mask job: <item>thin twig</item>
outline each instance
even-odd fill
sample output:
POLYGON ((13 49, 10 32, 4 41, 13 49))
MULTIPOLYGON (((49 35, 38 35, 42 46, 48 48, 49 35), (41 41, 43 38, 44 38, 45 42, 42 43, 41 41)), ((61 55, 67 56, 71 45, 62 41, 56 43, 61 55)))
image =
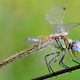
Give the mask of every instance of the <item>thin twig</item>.
POLYGON ((46 74, 36 78, 32 79, 33 80, 41 80, 53 77, 58 75, 63 74, 67 72, 74 71, 72 70, 80 69, 80 65, 77 65, 66 69, 60 70, 53 73, 46 74))

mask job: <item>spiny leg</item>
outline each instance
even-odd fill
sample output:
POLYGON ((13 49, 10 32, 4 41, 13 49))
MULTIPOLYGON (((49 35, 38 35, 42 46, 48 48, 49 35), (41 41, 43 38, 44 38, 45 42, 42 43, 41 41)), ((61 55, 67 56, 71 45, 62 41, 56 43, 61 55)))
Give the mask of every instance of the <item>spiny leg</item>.
POLYGON ((59 55, 59 53, 56 53, 56 56, 52 58, 49 62, 49 66, 53 73, 53 70, 51 66, 51 64, 54 60, 55 63, 57 61, 55 60, 59 55))
POLYGON ((52 53, 45 56, 45 61, 48 68, 49 74, 51 71, 54 72, 50 64, 51 64, 52 61, 56 62, 55 61, 56 57, 58 57, 60 52, 56 52, 58 53, 52 53), (51 55, 55 55, 53 54, 57 55, 53 57, 48 63, 47 58, 48 57, 51 55))
MULTIPOLYGON (((72 61, 80 65, 80 62, 79 62, 74 59, 72 59, 72 61)), ((80 60, 80 58, 79 58, 75 55, 73 54, 76 59, 79 60, 80 60)), ((77 53, 78 53, 78 52, 77 51, 77 53)))
POLYGON ((52 53, 50 54, 49 54, 45 56, 45 60, 49 73, 52 71, 53 72, 54 72, 51 67, 52 66, 49 66, 47 59, 47 57, 51 56, 49 55, 54 55, 56 53, 52 53), (51 69, 51 70, 50 71, 50 69, 51 69))
POLYGON ((50 60, 48 64, 52 72, 53 72, 53 70, 51 66, 51 64, 54 60, 55 63, 57 61, 55 60, 57 56, 58 58, 59 54, 57 52, 54 57, 50 60))
MULTIPOLYGON (((49 55, 46 55, 45 57, 45 61, 49 72, 50 74, 50 70, 48 65, 47 58, 49 55)), ((54 53, 53 52, 53 54, 54 54, 54 53)))
POLYGON ((63 63, 63 62, 65 55, 63 55, 60 60, 59 63, 59 65, 65 68, 70 68, 68 66, 63 63))
POLYGON ((80 63, 77 61, 73 59, 72 60, 72 61, 80 65, 80 63))

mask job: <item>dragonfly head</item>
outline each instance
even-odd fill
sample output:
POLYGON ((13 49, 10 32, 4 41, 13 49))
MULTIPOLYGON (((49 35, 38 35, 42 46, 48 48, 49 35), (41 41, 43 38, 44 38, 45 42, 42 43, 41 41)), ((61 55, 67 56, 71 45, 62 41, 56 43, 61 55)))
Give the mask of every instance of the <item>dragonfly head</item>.
POLYGON ((72 51, 75 52, 79 52, 80 50, 80 41, 78 40, 74 41, 72 43, 72 51))

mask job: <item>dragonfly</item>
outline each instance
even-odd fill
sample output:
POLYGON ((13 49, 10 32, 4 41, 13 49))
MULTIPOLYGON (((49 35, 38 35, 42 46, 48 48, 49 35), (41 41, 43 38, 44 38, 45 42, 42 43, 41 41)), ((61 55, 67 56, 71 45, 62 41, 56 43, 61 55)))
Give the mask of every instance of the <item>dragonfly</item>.
POLYGON ((53 62, 57 62, 56 61, 59 55, 62 54, 60 59, 59 61, 59 65, 65 68, 69 68, 68 66, 64 64, 64 61, 63 63, 66 53, 66 52, 69 53, 70 57, 71 56, 72 61, 76 62, 76 63, 80 64, 78 61, 74 60, 74 57, 78 59, 79 59, 76 55, 76 53, 79 53, 80 49, 80 41, 78 40, 72 41, 74 40, 70 39, 69 40, 68 33, 67 31, 75 28, 80 25, 80 23, 71 23, 65 24, 64 21, 66 15, 66 11, 67 9, 65 7, 61 6, 55 6, 54 8, 50 9, 50 10, 46 15, 46 19, 52 26, 55 32, 52 34, 46 36, 42 36, 32 37, 28 39, 30 42, 41 47, 43 47, 43 48, 52 46, 52 48, 56 48, 57 49, 56 53, 54 49, 48 54, 45 56, 45 61, 49 72, 54 72, 51 66, 52 61, 53 62), (49 57, 52 56, 51 60, 48 61, 48 57, 49 57))
POLYGON ((61 6, 57 6, 51 9, 50 10, 46 15, 46 20, 52 25, 55 32, 49 35, 41 36, 34 37, 30 37, 29 36, 28 41, 32 44, 30 48, 25 48, 27 49, 22 50, 19 52, 18 52, 15 54, 5 59, 0 62, 0 67, 2 67, 12 62, 24 57, 29 55, 34 52, 38 50, 45 49, 46 47, 50 47, 51 46, 53 48, 57 49, 57 51, 51 50, 51 52, 46 55, 45 54, 45 59, 46 65, 48 69, 49 72, 54 72, 51 66, 52 61, 53 62, 56 62, 57 58, 61 55, 59 54, 62 54, 60 59, 59 62, 60 66, 65 67, 63 68, 68 68, 68 66, 64 64, 64 61, 63 63, 66 53, 65 54, 66 50, 68 52, 72 59, 72 61, 77 62, 75 63, 80 64, 77 60, 74 60, 74 56, 75 57, 78 59, 79 59, 76 55, 76 53, 79 53, 80 49, 80 42, 79 40, 75 40, 75 41, 71 39, 69 39, 68 34, 69 33, 65 30, 69 30, 75 28, 80 25, 79 23, 72 23, 64 24, 65 15, 67 10, 65 7, 61 6), (51 60, 49 62, 47 58, 49 57, 52 56, 51 60))

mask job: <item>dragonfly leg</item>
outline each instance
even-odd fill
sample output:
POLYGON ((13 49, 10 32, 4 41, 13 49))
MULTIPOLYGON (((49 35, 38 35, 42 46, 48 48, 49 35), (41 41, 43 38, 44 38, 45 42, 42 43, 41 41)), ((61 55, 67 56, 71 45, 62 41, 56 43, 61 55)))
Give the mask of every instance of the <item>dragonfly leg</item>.
POLYGON ((72 60, 72 61, 80 65, 80 63, 77 61, 73 59, 72 60))
POLYGON ((45 56, 45 60, 49 73, 53 72, 54 74, 54 72, 50 64, 51 64, 52 60, 54 63, 56 60, 55 61, 56 57, 60 56, 59 55, 59 52, 55 53, 52 53, 45 56), (52 55, 56 55, 48 62, 47 58, 50 56, 52 55))
POLYGON ((79 60, 80 60, 80 58, 75 55, 73 56, 78 60, 76 60, 72 58, 72 61, 80 65, 80 62, 76 61, 79 60))
POLYGON ((59 65, 65 68, 70 68, 68 66, 64 64, 63 60, 64 60, 65 55, 63 55, 60 60, 59 63, 59 65))

